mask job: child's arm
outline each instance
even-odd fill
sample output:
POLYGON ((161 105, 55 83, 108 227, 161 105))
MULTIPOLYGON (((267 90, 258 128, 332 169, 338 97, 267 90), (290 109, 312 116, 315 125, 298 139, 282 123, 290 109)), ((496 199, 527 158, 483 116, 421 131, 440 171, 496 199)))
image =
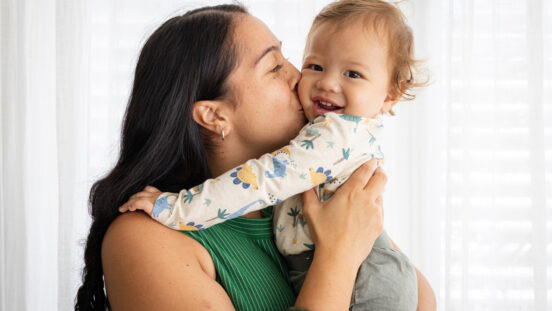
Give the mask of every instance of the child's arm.
MULTIPOLYGON (((278 203, 294 195, 331 180, 352 165, 358 166, 371 157, 381 157, 375 135, 381 126, 381 120, 371 119, 331 113, 313 120, 302 129, 298 136, 292 140, 290 144, 270 154, 266 154, 257 159, 250 160, 214 179, 209 179, 202 184, 191 189, 182 190, 179 194, 165 193, 159 196, 149 214, 158 221, 174 229, 187 230, 203 229, 226 220, 278 203)), ((137 209, 149 210, 138 206, 137 209)))

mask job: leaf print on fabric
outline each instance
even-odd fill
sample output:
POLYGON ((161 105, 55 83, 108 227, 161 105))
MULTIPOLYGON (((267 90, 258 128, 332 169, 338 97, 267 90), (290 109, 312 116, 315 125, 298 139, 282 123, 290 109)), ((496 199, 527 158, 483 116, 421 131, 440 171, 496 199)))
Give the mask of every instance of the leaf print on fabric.
POLYGON ((301 147, 303 147, 307 150, 310 149, 314 149, 314 140, 315 140, 321 136, 321 134, 316 130, 307 128, 306 133, 307 131, 307 136, 314 136, 314 137, 310 139, 306 139, 301 141, 301 147))
POLYGON ((318 130, 310 128, 307 128, 306 130, 307 134, 311 136, 315 136, 319 135, 319 134, 318 130))
POLYGON ((353 131, 354 132, 356 133, 359 124, 363 119, 362 117, 358 116, 348 115, 344 114, 340 114, 339 117, 344 120, 348 121, 353 122, 357 125, 356 126, 353 131))
POLYGON ((303 214, 299 214, 298 218, 297 219, 298 223, 302 226, 300 227, 304 227, 306 224, 307 223, 305 219, 304 218, 303 214))
POLYGON ((217 216, 209 219, 206 221, 208 222, 212 221, 216 219, 227 219, 225 218, 229 215, 226 211, 228 210, 226 209, 222 210, 219 208, 217 212, 217 216))
POLYGON ((369 134, 371 136, 368 143, 371 144, 373 144, 376 140, 375 136, 368 130, 366 130, 369 134))
POLYGON ((302 147, 303 147, 307 150, 310 149, 314 149, 314 146, 312 141, 310 140, 302 140, 301 148, 302 147))
POLYGON ((186 194, 184 196, 184 203, 191 203, 193 199, 193 195, 191 191, 187 190, 186 189, 186 194))
POLYGON ((334 162, 334 165, 336 165, 343 161, 344 160, 348 160, 349 158, 351 149, 350 148, 344 149, 343 147, 342 152, 342 159, 341 157, 338 161, 334 162))
POLYGON ((290 208, 290 213, 289 211, 287 215, 293 217, 293 227, 296 227, 297 220, 298 214, 299 216, 299 211, 298 207, 294 207, 296 208, 290 208))

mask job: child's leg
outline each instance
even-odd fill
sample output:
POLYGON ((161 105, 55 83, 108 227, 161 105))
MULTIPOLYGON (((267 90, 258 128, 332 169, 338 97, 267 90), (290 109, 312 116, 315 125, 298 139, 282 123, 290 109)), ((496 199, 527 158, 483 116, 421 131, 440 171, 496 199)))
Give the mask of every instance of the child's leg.
POLYGON ((306 275, 312 261, 314 254, 314 250, 310 250, 299 254, 285 256, 288 268, 289 280, 292 285, 294 291, 297 296, 301 288, 306 277, 306 275))
POLYGON ((362 264, 359 270, 353 291, 350 310, 358 311, 371 310, 387 310, 391 311, 412 310, 417 310, 417 277, 414 267, 403 253, 399 250, 394 249, 389 238, 384 230, 376 241, 370 254, 362 264))

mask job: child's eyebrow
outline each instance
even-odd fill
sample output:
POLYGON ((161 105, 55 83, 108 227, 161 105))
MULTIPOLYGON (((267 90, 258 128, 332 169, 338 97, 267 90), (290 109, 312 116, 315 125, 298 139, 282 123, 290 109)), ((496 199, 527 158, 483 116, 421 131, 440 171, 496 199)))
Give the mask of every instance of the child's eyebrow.
POLYGON ((280 46, 278 46, 274 45, 269 47, 265 50, 263 52, 256 60, 254 64, 255 65, 257 65, 263 57, 267 55, 269 53, 273 51, 276 51, 281 49, 282 43, 280 40, 280 46))
POLYGON ((348 62, 347 63, 347 64, 360 67, 368 71, 370 71, 370 67, 366 64, 365 64, 358 62, 354 61, 350 61, 348 62))

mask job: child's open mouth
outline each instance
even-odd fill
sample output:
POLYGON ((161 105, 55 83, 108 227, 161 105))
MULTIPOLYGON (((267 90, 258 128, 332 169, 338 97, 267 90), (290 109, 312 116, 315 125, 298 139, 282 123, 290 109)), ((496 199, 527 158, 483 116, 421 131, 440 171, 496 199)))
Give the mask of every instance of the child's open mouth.
POLYGON ((343 107, 338 106, 333 103, 326 100, 318 99, 314 99, 316 100, 313 100, 314 105, 313 106, 315 115, 317 116, 330 112, 335 112, 339 111, 343 109, 343 107))

